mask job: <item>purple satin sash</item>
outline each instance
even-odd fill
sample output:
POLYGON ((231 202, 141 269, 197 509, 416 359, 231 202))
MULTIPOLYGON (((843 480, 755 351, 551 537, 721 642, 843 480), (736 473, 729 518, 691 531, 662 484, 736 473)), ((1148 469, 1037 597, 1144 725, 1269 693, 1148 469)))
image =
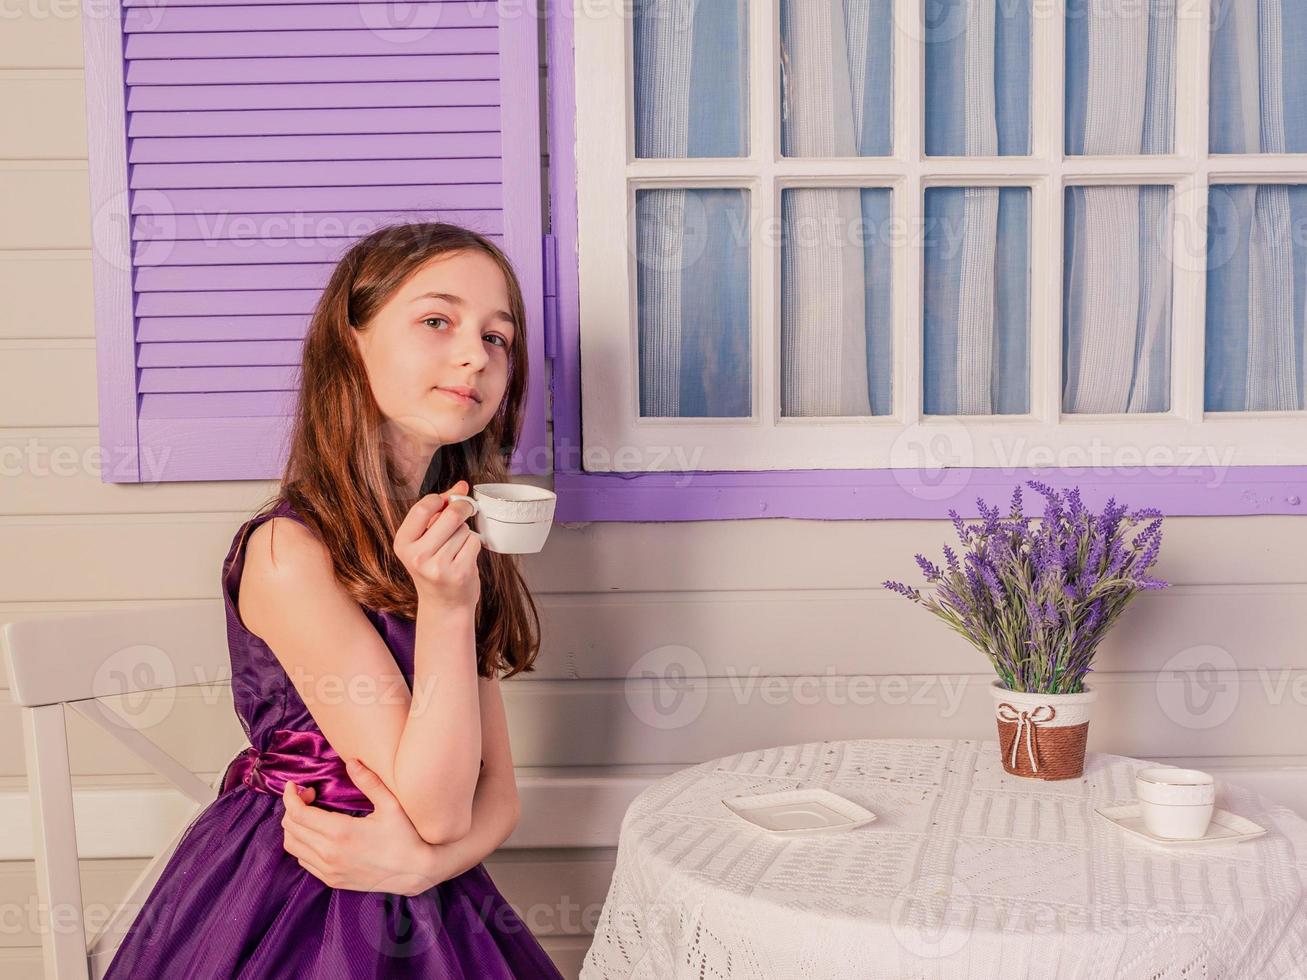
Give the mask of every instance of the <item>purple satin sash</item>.
POLYGON ((331 808, 370 813, 374 809, 371 801, 348 778, 344 761, 320 732, 276 729, 271 732, 267 749, 261 752, 252 746, 244 750, 229 764, 222 786, 223 793, 241 783, 254 790, 279 797, 290 780, 300 787, 312 786, 316 792, 313 804, 331 808))

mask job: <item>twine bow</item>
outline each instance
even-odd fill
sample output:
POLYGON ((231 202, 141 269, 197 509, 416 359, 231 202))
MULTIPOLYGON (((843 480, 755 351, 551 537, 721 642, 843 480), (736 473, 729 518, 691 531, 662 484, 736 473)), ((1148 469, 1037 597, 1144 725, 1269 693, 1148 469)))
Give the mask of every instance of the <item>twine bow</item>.
POLYGON ((1051 721, 1056 715, 1056 711, 1051 705, 1040 705, 1032 711, 1023 710, 1019 711, 1010 703, 1004 702, 997 706, 998 717, 1003 721, 1016 722, 1017 727, 1013 740, 1009 767, 1015 769, 1020 740, 1024 728, 1028 755, 1033 772, 1038 772, 1038 767, 1033 746, 1033 736, 1036 724, 1051 721))

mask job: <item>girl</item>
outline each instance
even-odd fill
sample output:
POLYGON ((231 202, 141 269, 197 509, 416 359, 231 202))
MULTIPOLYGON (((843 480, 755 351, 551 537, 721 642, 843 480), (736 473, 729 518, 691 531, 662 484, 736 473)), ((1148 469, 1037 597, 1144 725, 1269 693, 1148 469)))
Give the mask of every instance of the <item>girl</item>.
POLYGON ((191 822, 107 970, 106 980, 307 978, 334 980, 381 978, 562 978, 545 952, 497 889, 481 862, 507 838, 518 820, 519 805, 498 677, 534 669, 540 619, 512 557, 482 550, 466 501, 446 499, 478 482, 503 482, 521 427, 527 373, 524 300, 509 261, 491 241, 467 229, 435 223, 386 227, 356 242, 336 266, 313 314, 303 349, 298 404, 281 488, 236 534, 222 572, 235 709, 252 744, 229 765, 220 795, 191 822))

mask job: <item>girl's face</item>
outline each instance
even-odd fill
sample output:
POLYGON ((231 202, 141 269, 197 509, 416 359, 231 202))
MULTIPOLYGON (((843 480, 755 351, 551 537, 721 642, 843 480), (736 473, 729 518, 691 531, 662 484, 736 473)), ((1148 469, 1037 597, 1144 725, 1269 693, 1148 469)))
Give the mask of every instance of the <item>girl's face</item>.
POLYGON ((438 256, 415 271, 356 337, 376 402, 384 415, 421 452, 429 454, 440 446, 460 442, 482 431, 496 413, 507 387, 510 345, 516 342, 505 277, 497 263, 482 251, 470 250, 438 256), (463 397, 450 390, 470 389, 472 398, 463 397))

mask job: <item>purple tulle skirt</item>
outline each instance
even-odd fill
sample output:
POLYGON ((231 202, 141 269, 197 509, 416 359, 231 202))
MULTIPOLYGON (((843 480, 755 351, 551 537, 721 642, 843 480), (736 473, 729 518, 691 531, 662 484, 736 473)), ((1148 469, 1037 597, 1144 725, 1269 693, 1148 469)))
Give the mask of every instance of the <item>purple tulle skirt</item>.
POLYGON ((245 750, 228 769, 222 793, 192 821, 126 936, 107 972, 105 980, 145 980, 164 977, 191 980, 369 980, 387 978, 486 980, 521 978, 560 980, 562 975, 480 864, 415 896, 334 889, 322 883, 284 849, 280 792, 287 778, 313 786, 328 809, 370 811, 371 806, 343 777, 343 769, 308 734, 279 731, 263 754, 245 750))

